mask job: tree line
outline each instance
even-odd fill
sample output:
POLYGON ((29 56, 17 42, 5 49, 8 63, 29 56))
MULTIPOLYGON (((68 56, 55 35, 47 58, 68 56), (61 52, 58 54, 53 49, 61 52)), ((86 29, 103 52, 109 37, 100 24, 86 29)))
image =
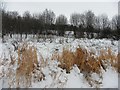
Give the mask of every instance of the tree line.
POLYGON ((26 39, 28 34, 32 34, 53 35, 64 36, 65 31, 74 31, 74 36, 77 38, 82 38, 84 37, 83 34, 85 32, 88 34, 86 35, 91 35, 91 38, 93 38, 93 34, 95 33, 97 34, 97 38, 110 38, 119 39, 120 35, 120 16, 116 15, 110 20, 106 14, 104 14, 97 16, 90 10, 86 11, 86 12, 79 14, 81 13, 71 13, 69 21, 68 18, 64 15, 62 14, 56 17, 55 13, 51 10, 45 9, 42 13, 38 13, 30 14, 30 12, 28 11, 26 11, 22 14, 24 15, 18 15, 20 14, 16 11, 8 11, 2 10, 2 37, 4 37, 4 35, 8 34, 12 37, 13 34, 20 34, 22 38, 23 33, 24 34, 26 35, 26 39))

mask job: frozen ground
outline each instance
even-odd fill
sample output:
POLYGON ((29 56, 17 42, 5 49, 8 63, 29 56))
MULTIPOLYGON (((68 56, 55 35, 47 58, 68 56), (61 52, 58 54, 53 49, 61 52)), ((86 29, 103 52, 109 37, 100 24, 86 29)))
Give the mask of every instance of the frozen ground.
MULTIPOLYGON (((41 60, 39 56, 41 54, 45 60, 48 60, 47 62, 48 62, 47 64, 42 70, 45 75, 45 80, 39 81, 41 82, 35 81, 33 81, 31 87, 38 88, 90 88, 90 86, 84 78, 82 72, 81 74, 77 66, 74 66, 70 73, 71 74, 67 74, 65 70, 63 70, 57 66, 58 64, 57 60, 55 61, 49 60, 52 54, 57 50, 58 53, 62 52, 63 47, 70 48, 70 50, 74 52, 76 48, 77 47, 79 46, 93 52, 97 55, 100 53, 96 52, 102 49, 105 49, 109 47, 112 49, 113 53, 118 54, 118 41, 116 41, 105 39, 79 39, 69 38, 57 37, 54 39, 48 39, 45 41, 42 39, 38 40, 40 41, 38 43, 37 40, 29 36, 29 38, 24 40, 22 43, 26 42, 30 44, 28 45, 35 46, 37 49, 37 53, 39 62, 41 60)), ((14 47, 13 44, 16 46, 20 46, 21 44, 21 42, 19 42, 19 39, 16 35, 13 39, 9 39, 9 37, 5 37, 6 42, 4 43, 3 44, 0 40, 0 89, 3 88, 10 87, 10 77, 13 77, 14 80, 15 74, 12 74, 14 75, 8 77, 6 74, 6 73, 11 72, 15 72, 16 66, 17 65, 9 67, 9 62, 10 64, 9 58, 10 60, 10 55, 14 55, 17 60, 17 52, 14 47), (10 69, 11 68, 13 69, 10 69), (11 70, 13 71, 10 71, 11 70)), ((103 83, 98 86, 99 85, 95 85, 92 87, 109 88, 118 88, 118 74, 113 68, 109 67, 106 72, 104 70, 103 73, 103 79, 99 80, 103 83)), ((92 74, 92 78, 93 76, 97 81, 98 77, 96 74, 95 74, 92 74)), ((15 87, 15 83, 13 81, 11 87, 15 87)))

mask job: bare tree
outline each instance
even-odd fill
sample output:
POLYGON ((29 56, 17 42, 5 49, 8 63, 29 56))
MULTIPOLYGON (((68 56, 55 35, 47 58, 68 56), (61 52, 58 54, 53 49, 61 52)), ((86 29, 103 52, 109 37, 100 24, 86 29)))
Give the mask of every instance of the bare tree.
POLYGON ((88 10, 85 14, 86 20, 86 24, 87 28, 91 28, 92 27, 93 29, 94 26, 95 16, 93 12, 89 10, 89 12, 88 10))
POLYGON ((100 14, 100 20, 101 32, 100 30, 101 34, 101 38, 108 38, 113 37, 111 35, 111 31, 110 20, 109 20, 107 15, 106 14, 102 14, 101 16, 100 14))
POLYGON ((113 17, 112 20, 112 28, 116 33, 117 39, 119 39, 120 37, 120 15, 117 15, 113 17))
POLYGON ((117 30, 118 28, 118 15, 117 15, 113 17, 111 23, 112 21, 111 25, 112 23, 112 28, 113 30, 117 30))
POLYGON ((2 16, 5 11, 6 6, 6 2, 5 4, 4 0, 1 0, 0 3, 0 38, 2 35, 2 42, 4 42, 4 34, 1 32, 3 32, 2 23, 2 16))
POLYGON ((96 30, 100 30, 101 27, 100 18, 101 17, 97 16, 95 18, 94 27, 96 30))
POLYGON ((85 14, 80 14, 80 27, 81 25, 84 29, 86 26, 86 19, 85 14))
POLYGON ((80 14, 78 13, 73 13, 70 17, 70 21, 71 25, 76 26, 78 27, 80 24, 80 14))
POLYGON ((59 25, 67 25, 67 21, 68 23, 67 18, 67 17, 63 15, 59 15, 56 19, 56 24, 59 25))
POLYGON ((53 11, 46 9, 45 9, 42 14, 43 23, 47 24, 51 24, 49 25, 54 24, 55 20, 55 15, 53 11))
POLYGON ((23 18, 28 19, 32 16, 31 15, 29 11, 25 11, 23 14, 23 18))
POLYGON ((27 38, 27 33, 31 31, 30 29, 32 28, 29 28, 33 26, 31 26, 32 22, 30 24, 31 17, 32 17, 29 11, 25 11, 23 14, 24 26, 23 24, 25 34, 25 38, 27 38), (28 26, 29 26, 29 27, 28 28, 28 26))
POLYGON ((100 17, 101 29, 103 30, 108 27, 110 23, 109 22, 108 16, 104 14, 103 13, 100 17))

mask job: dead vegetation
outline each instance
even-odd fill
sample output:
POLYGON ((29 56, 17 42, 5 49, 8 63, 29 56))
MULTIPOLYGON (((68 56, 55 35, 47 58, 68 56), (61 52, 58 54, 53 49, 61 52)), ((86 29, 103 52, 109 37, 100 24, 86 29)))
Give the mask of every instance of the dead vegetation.
MULTIPOLYGON (((117 55, 113 54, 111 48, 109 48, 106 50, 103 49, 99 51, 99 55, 97 57, 94 52, 89 52, 85 49, 83 49, 80 47, 75 49, 77 50, 74 52, 70 51, 69 49, 63 48, 63 52, 60 54, 56 52, 53 54, 52 55, 51 60, 57 60, 61 63, 57 66, 60 67, 66 70, 66 73, 70 73, 70 71, 73 67, 76 64, 80 71, 88 82, 89 84, 89 85, 93 86, 95 84, 101 84, 101 82, 97 81, 92 79, 91 76, 92 73, 97 73, 102 79, 101 72, 102 74, 102 69, 106 71, 108 66, 112 66, 114 69, 120 73, 120 67, 119 63, 120 53, 117 55)), ((15 76, 16 75, 15 79, 16 81, 16 87, 20 87, 21 83, 22 85, 23 83, 24 87, 29 87, 31 86, 32 78, 34 82, 38 81, 45 80, 45 76, 42 71, 41 68, 41 67, 43 68, 48 65, 48 60, 44 60, 44 59, 41 53, 40 56, 40 61, 42 62, 38 62, 37 52, 36 48, 25 43, 19 48, 17 53, 18 55, 18 59, 16 72, 15 76)), ((11 60, 9 65, 13 65, 16 63, 16 59, 12 56, 10 56, 10 60, 11 60)), ((12 75, 10 77, 15 74, 11 70, 8 74, 12 75)), ((10 86, 12 86, 13 81, 10 80, 10 86)))
POLYGON ((118 62, 115 66, 115 67, 120 74, 120 52, 117 56, 117 60, 118 62))
POLYGON ((103 68, 105 69, 108 67, 106 66, 111 66, 117 70, 118 70, 118 58, 119 54, 117 55, 113 54, 111 48, 109 48, 105 51, 106 50, 101 50, 100 53, 99 57, 98 55, 98 60, 102 62, 101 66, 105 67, 103 68))
MULTIPOLYGON (((100 53, 97 57, 93 52, 89 52, 85 49, 83 49, 79 47, 80 48, 77 48, 75 52, 71 52, 71 51, 65 48, 63 48, 63 52, 60 54, 57 53, 53 54, 52 60, 53 59, 57 60, 61 63, 58 66, 62 68, 62 69, 66 69, 66 72, 69 73, 75 63, 77 65, 80 71, 81 72, 82 72, 84 76, 90 85, 92 86, 91 82, 91 78, 90 78, 92 73, 97 73, 100 77, 101 79, 102 77, 102 69, 106 71, 106 70, 109 65, 113 67, 114 68, 119 71, 118 67, 120 68, 120 65, 118 66, 118 59, 120 56, 120 54, 118 54, 118 56, 113 54, 111 48, 109 48, 106 50, 100 50, 100 53)), ((99 83, 101 82, 96 82, 99 83)))
POLYGON ((35 67, 35 65, 38 65, 37 55, 36 48, 35 47, 31 47, 26 44, 24 44, 21 49, 20 47, 18 50, 18 65, 17 63, 18 66, 16 72, 16 81, 17 85, 15 86, 19 87, 20 83, 21 83, 27 87, 29 87, 31 85, 32 73, 35 67))
MULTIPOLYGON (((97 73, 102 79, 102 69, 106 71, 106 70, 109 65, 113 67, 120 72, 120 65, 118 63, 118 59, 120 56, 120 54, 116 55, 113 54, 111 49, 109 48, 106 50, 103 49, 99 51, 99 55, 97 57, 94 52, 89 52, 85 49, 83 49, 79 47, 78 49, 77 47, 75 52, 70 51, 68 48, 63 48, 63 50, 61 54, 60 54, 57 52, 56 52, 53 54, 52 55, 51 60, 57 60, 61 63, 57 66, 60 67, 66 70, 66 73, 70 73, 70 71, 76 63, 80 71, 88 82, 91 87, 96 84, 100 84, 102 83, 91 78, 92 73, 97 73)), ((18 48, 18 60, 17 64, 18 66, 16 70, 16 87, 20 87, 21 83, 25 86, 24 87, 31 87, 32 77, 34 82, 38 81, 45 80, 45 76, 42 72, 41 68, 43 68, 48 65, 48 60, 44 60, 44 59, 41 53, 40 56, 40 62, 38 62, 37 52, 35 47, 27 45, 28 44, 23 44, 22 47, 18 48)), ((11 55, 11 61, 10 65, 14 65, 15 61, 16 62, 14 58, 11 55)))
POLYGON ((100 73, 102 68, 106 71, 107 66, 105 65, 111 65, 113 67, 117 67, 118 59, 118 58, 120 55, 120 54, 116 55, 113 54, 110 48, 109 48, 106 50, 100 50, 100 55, 96 56, 93 52, 89 52, 85 49, 83 49, 79 47, 80 48, 77 48, 75 52, 71 52, 70 50, 63 48, 63 50, 62 54, 55 54, 54 60, 55 59, 59 60, 61 64, 60 65, 62 68, 68 70, 66 71, 70 71, 73 65, 76 64, 81 71, 81 72, 83 71, 87 71, 88 73, 93 72, 100 74, 98 73, 100 73), (89 68, 86 68, 87 67, 89 68))
POLYGON ((58 57, 60 58, 58 58, 61 64, 58 66, 64 69, 66 69, 66 72, 69 73, 70 73, 70 69, 71 71, 73 64, 74 66, 74 53, 69 51, 70 50, 68 50, 64 48, 63 47, 63 51, 61 56, 58 57))

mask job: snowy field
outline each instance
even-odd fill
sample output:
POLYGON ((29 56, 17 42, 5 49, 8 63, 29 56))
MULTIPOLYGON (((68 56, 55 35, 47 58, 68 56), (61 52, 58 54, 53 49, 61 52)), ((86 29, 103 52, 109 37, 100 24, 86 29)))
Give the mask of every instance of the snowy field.
MULTIPOLYGON (((5 39, 5 43, 2 43, 0 40, 0 90, 1 88, 12 87, 10 88, 16 87, 16 81, 15 83, 16 74, 16 70, 17 64, 11 65, 10 66, 10 61, 11 57, 9 56, 13 56, 17 63, 18 54, 17 56, 17 49, 14 48, 20 47, 23 43, 27 43, 29 46, 33 46, 35 47, 37 51, 38 61, 41 62, 41 58, 40 55, 42 55, 42 56, 47 63, 43 65, 40 69, 44 75, 44 79, 40 80, 34 79, 32 77, 32 83, 30 87, 35 88, 97 88, 118 88, 118 72, 114 69, 112 67, 108 67, 106 71, 102 70, 102 74, 103 78, 99 78, 97 74, 95 73, 94 73, 90 76, 92 77, 96 80, 102 82, 99 84, 95 84, 91 87, 86 80, 83 75, 80 71, 76 65, 74 65, 70 72, 71 73, 66 73, 66 71, 59 67, 58 66, 59 62, 56 60, 50 60, 50 59, 55 52, 61 53, 64 47, 65 48, 71 49, 69 50, 73 52, 77 49, 76 48, 80 46, 82 48, 86 49, 87 51, 91 51, 95 53, 96 56, 99 55, 99 51, 102 49, 107 49, 108 47, 111 48, 113 54, 114 53, 116 56, 118 53, 118 41, 116 41, 105 39, 77 39, 71 38, 55 37, 51 39, 45 39, 47 40, 41 39, 40 38, 38 42, 36 39, 36 37, 28 36, 28 38, 23 40, 22 42, 19 41, 19 37, 17 35, 12 38, 6 36, 5 39)), ((22 81, 20 84, 20 87, 27 87, 23 85, 22 86, 22 81)), ((39 70, 34 74, 38 74, 39 76, 39 70)))

